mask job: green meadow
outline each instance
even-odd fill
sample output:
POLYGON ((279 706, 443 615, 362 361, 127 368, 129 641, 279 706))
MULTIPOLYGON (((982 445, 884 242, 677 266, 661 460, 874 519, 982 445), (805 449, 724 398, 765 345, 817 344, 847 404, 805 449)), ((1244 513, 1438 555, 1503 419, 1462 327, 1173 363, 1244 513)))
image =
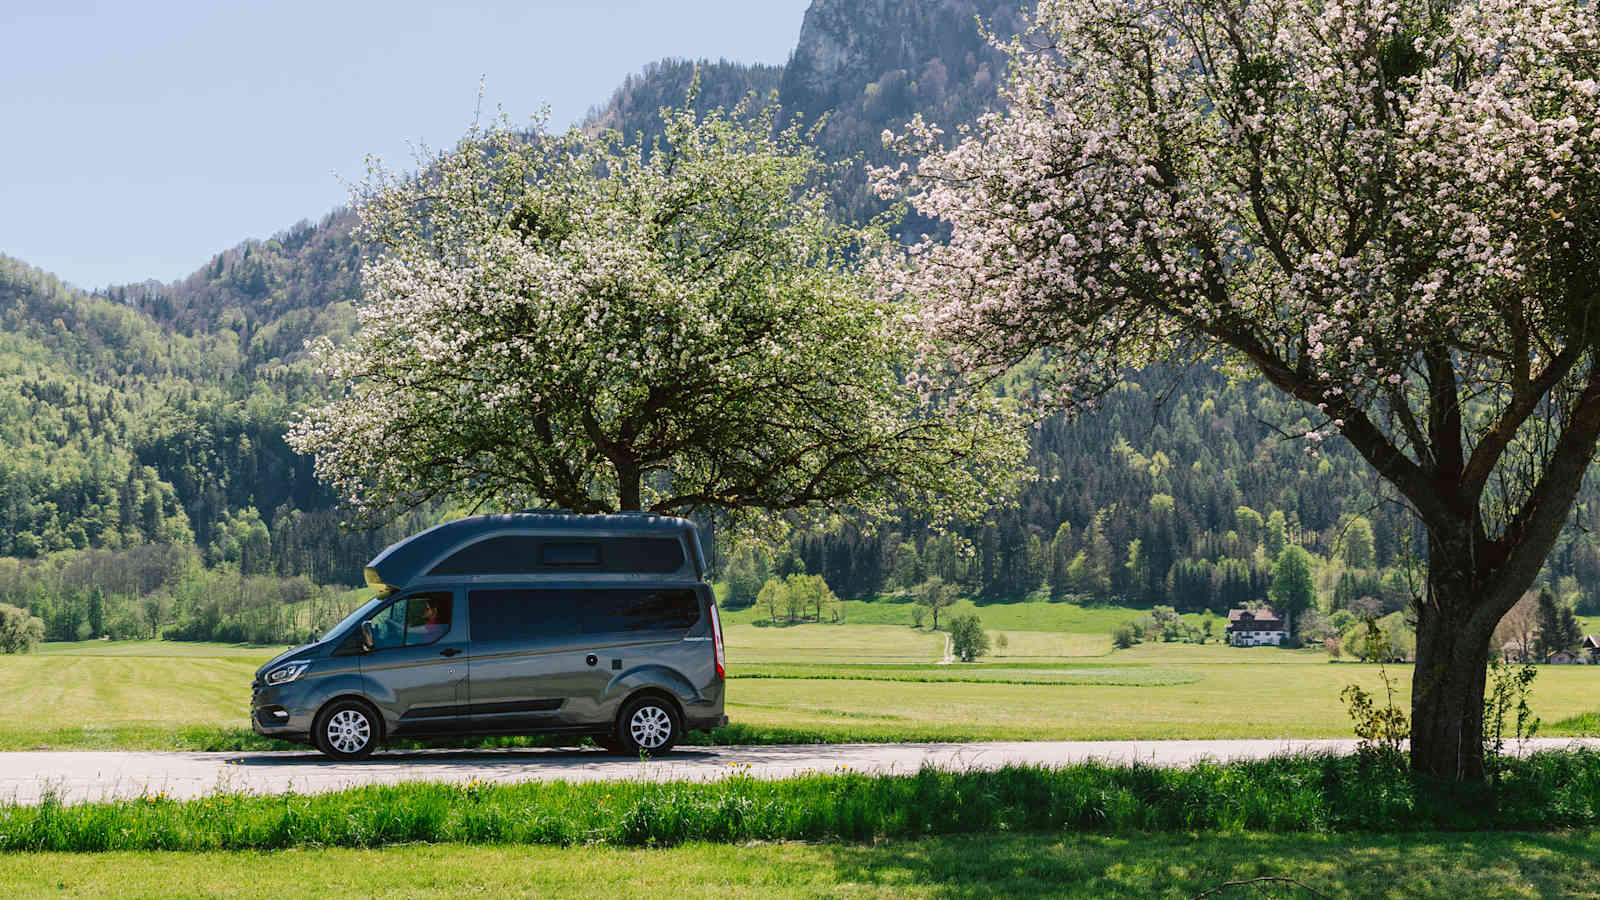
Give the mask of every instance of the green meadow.
MULTIPOLYGON (((1146 643, 1115 652, 1099 626, 1135 616, 1136 610, 1047 603, 988 604, 979 610, 991 635, 1005 634, 1006 646, 974 663, 943 664, 945 633, 888 623, 908 605, 884 601, 849 605, 844 624, 756 625, 757 613, 744 609, 727 615, 730 728, 714 737, 717 742, 1054 740, 1349 737, 1352 728, 1338 694, 1347 683, 1379 688, 1378 667, 1333 660, 1318 649, 1234 648, 1219 644, 1146 643)), ((282 648, 154 641, 47 643, 30 655, 0 657, 0 679, 9 701, 0 705, 0 748, 225 749, 272 746, 248 732, 249 683, 253 669, 282 648)), ((1533 686, 1532 703, 1546 736, 1600 734, 1600 666, 1545 666, 1533 686)), ((1410 668, 1394 664, 1398 705, 1409 704, 1410 668)))
POLYGON ((1364 898, 1521 898, 1594 896, 1600 877, 1600 836, 1590 833, 1271 834, 1243 833, 968 835, 870 843, 759 843, 737 847, 703 842, 664 849, 587 847, 424 845, 371 849, 303 849, 262 852, 145 852, 0 854, 0 895, 97 899, 105 896, 261 898, 291 896, 390 898, 659 896, 774 897, 940 897, 1190 898, 1229 882, 1250 882, 1220 896, 1364 898), (1270 879, 1294 879, 1308 890, 1270 879))

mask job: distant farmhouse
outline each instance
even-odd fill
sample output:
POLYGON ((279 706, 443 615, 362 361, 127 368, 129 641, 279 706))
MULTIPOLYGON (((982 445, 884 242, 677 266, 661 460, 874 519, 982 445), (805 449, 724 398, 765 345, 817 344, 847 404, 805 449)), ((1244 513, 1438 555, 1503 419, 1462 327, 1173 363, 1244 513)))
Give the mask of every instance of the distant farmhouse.
POLYGON ((1600 636, 1586 635, 1582 639, 1576 650, 1562 650, 1554 651, 1548 655, 1545 661, 1550 664, 1571 664, 1600 663, 1600 636))
POLYGON ((1288 636, 1286 624, 1271 608, 1263 607, 1255 610, 1245 609, 1230 610, 1228 616, 1227 641, 1234 646, 1280 645, 1288 636))

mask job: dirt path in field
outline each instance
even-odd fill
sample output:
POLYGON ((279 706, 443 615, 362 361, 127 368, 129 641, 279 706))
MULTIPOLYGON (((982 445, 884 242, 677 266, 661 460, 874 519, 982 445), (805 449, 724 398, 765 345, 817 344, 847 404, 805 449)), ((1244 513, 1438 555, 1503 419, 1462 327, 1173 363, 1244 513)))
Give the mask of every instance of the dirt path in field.
MULTIPOLYGON (((415 781, 462 782, 472 779, 501 782, 540 780, 710 780, 737 774, 769 779, 847 767, 853 771, 910 773, 924 766, 952 769, 991 769, 1010 764, 1060 765, 1086 761, 1180 766, 1198 761, 1265 757, 1288 753, 1348 753, 1355 746, 1352 740, 1215 740, 1207 741, 997 742, 992 743, 685 747, 657 760, 643 761, 580 749, 395 751, 380 753, 360 763, 335 763, 311 752, 212 753, 146 752, 0 752, 0 801, 36 805, 47 792, 68 803, 161 794, 174 798, 190 798, 221 792, 269 794, 321 792, 362 785, 415 781)), ((1600 739, 1545 738, 1528 742, 1527 750, 1563 748, 1578 745, 1600 750, 1600 739)))

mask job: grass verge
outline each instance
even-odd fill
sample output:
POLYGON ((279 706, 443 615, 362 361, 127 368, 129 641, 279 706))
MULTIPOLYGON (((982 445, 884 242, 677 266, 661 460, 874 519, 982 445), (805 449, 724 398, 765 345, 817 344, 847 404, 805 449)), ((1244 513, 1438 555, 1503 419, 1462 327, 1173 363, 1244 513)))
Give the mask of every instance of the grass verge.
POLYGON ((401 784, 314 795, 257 796, 225 794, 181 803, 160 797, 65 806, 48 797, 39 806, 0 806, 0 851, 21 852, 274 850, 295 847, 375 847, 405 843, 669 846, 690 842, 873 840, 974 833, 1234 831, 1307 832, 1591 828, 1600 823, 1600 752, 1543 753, 1512 762, 1498 789, 1421 780, 1404 771, 1352 758, 1305 756, 1170 769, 1083 764, 1057 768, 1012 767, 986 772, 921 771, 912 775, 864 775, 843 770, 772 782, 738 775, 714 782, 643 783, 401 784))
POLYGON ((310 849, 275 852, 138 853, 0 855, 0 895, 23 897, 398 897, 526 896, 943 897, 1189 898, 1231 882, 1290 877, 1317 892, 1316 896, 1280 882, 1262 882, 1223 891, 1221 897, 1431 898, 1566 897, 1593 896, 1600 873, 1600 835, 1549 833, 1455 833, 1299 835, 1240 832, 1227 834, 1065 835, 1030 834, 938 837, 864 845, 843 843, 727 845, 699 843, 668 849, 434 845, 376 849, 310 849))

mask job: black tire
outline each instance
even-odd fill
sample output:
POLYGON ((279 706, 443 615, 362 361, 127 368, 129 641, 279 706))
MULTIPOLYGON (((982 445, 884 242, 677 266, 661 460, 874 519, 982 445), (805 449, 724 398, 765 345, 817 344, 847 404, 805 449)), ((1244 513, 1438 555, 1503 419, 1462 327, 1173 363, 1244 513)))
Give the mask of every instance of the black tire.
POLYGON ((331 759, 342 761, 351 761, 364 759, 371 755, 381 740, 381 721, 369 705, 359 701, 347 699, 334 702, 323 709, 316 719, 312 737, 318 750, 331 759))
POLYGON ((618 718, 616 739, 620 752, 630 756, 646 753, 652 755, 664 754, 672 749, 682 736, 682 721, 675 704, 658 696, 648 695, 631 700, 625 704, 618 718))

